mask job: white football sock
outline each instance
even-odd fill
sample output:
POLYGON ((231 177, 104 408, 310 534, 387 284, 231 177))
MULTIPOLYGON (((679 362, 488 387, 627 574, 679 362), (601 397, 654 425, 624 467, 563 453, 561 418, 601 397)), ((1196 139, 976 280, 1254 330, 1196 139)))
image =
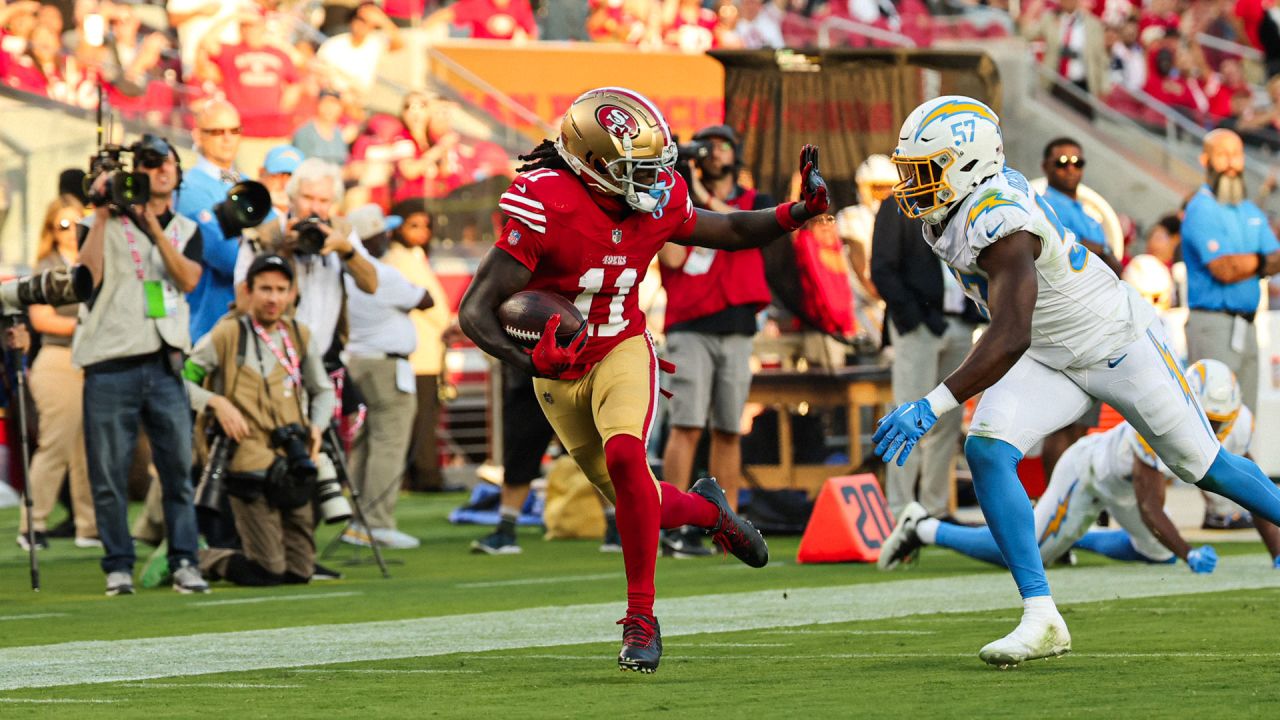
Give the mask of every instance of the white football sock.
POLYGON ((925 518, 917 523, 915 531, 918 539, 925 545, 932 545, 936 544, 936 537, 940 521, 935 518, 925 518))

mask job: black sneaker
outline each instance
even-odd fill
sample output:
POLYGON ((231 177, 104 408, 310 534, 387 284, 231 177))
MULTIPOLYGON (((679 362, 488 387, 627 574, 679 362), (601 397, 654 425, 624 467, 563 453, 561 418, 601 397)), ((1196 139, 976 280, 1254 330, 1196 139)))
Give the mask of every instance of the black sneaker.
POLYGON ((690 526, 686 526, 679 528, 662 531, 660 542, 663 556, 683 559, 712 556, 713 552, 702 543, 703 533, 699 530, 690 526))
POLYGON ((472 553, 480 554, 499 555, 518 554, 522 552, 515 535, 498 529, 486 536, 471 543, 471 549, 472 553))
POLYGON ((765 540, 749 521, 744 520, 731 509, 724 493, 714 478, 706 477, 698 480, 690 491, 700 495, 719 508, 719 517, 715 526, 706 530, 716 544, 723 550, 732 554, 749 566, 757 568, 764 567, 768 562, 768 549, 765 540))
MULTIPOLYGON (((41 531, 34 531, 33 534, 35 546, 37 550, 46 550, 49 548, 47 532, 41 531)), ((30 551, 27 533, 19 533, 17 537, 17 545, 24 551, 30 551)))
POLYGON ((616 519, 611 516, 606 516, 606 528, 602 543, 599 547, 599 551, 603 553, 620 553, 623 551, 621 538, 617 528, 616 519))
POLYGON ((339 571, 324 566, 318 563, 314 563, 313 573, 310 579, 313 581, 338 580, 343 579, 343 574, 339 571))
POLYGON ((620 670, 625 671, 629 670, 649 674, 654 673, 658 667, 662 652, 662 644, 659 624, 655 617, 635 614, 629 614, 617 623, 623 626, 623 644, 618 660, 620 670))

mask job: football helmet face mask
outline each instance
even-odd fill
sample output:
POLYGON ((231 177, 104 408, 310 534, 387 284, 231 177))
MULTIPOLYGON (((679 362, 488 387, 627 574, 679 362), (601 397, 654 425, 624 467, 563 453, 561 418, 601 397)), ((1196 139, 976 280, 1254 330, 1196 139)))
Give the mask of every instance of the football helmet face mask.
POLYGON ((677 149, 665 119, 654 104, 639 94, 622 88, 607 87, 588 91, 575 100, 562 119, 561 133, 554 143, 558 153, 591 188, 602 193, 621 196, 631 208, 643 212, 659 212, 667 203, 675 178, 674 166, 677 158, 677 149))
POLYGON ((944 96, 922 103, 906 119, 899 134, 899 141, 891 159, 901 180, 893 189, 893 195, 905 215, 932 224, 943 222, 951 206, 964 200, 985 179, 1004 169, 1003 141, 998 118, 988 106, 974 99, 962 96, 944 96))
POLYGON ((1230 433, 1238 416, 1242 403, 1241 390, 1234 374, 1227 366, 1219 361, 1206 359, 1198 361, 1187 368, 1185 375, 1192 392, 1197 396, 1206 416, 1220 441, 1225 439, 1230 433))

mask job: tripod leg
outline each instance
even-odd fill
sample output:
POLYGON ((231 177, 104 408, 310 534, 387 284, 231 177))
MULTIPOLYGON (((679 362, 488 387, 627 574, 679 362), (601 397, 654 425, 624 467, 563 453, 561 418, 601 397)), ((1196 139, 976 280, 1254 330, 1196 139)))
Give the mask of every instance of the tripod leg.
MULTIPOLYGON (((24 482, 23 498, 27 514, 27 534, 29 554, 29 565, 32 591, 39 592, 41 588, 33 521, 31 491, 30 458, 25 400, 26 390, 24 358, 21 352, 9 350, 6 358, 8 366, 14 374, 16 391, 11 400, 16 405, 19 429, 19 440, 22 451, 24 482)), ((16 322, 22 322, 21 318, 6 318, 6 329, 16 322)))
POLYGON ((327 442, 334 450, 332 459, 336 467, 339 480, 345 484, 350 492, 355 520, 369 533, 370 544, 376 561, 384 578, 389 580, 390 576, 377 541, 373 536, 364 516, 361 501, 361 493, 349 476, 342 450, 342 446, 335 430, 332 426, 325 431, 327 442))

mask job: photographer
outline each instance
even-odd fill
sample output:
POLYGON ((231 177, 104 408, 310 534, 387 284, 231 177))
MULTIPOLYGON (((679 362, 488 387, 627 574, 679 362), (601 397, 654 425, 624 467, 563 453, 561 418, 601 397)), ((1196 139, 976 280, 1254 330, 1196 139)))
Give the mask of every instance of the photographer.
MULTIPOLYGON (((711 423, 709 470, 718 480, 735 507, 741 462, 740 422, 751 381, 749 359, 757 324, 755 315, 772 300, 765 278, 763 257, 758 249, 728 252, 669 243, 658 253, 662 282, 668 294, 665 327, 668 359, 680 369, 671 377, 670 432, 664 454, 664 480, 683 489, 689 488, 696 450, 704 428, 711 423)), ((774 200, 739 185, 738 139, 732 128, 724 124, 699 130, 690 146, 681 146, 682 157, 691 155, 689 191, 695 206, 719 212, 773 207, 774 200)), ((687 528, 663 532, 662 552, 679 557, 711 555, 701 543, 702 531, 687 528)))
POLYGON ((147 134, 132 148, 135 170, 145 175, 151 187, 144 205, 119 206, 118 194, 131 178, 121 171, 99 171, 89 190, 95 212, 85 222, 89 227, 79 258, 92 274, 94 291, 81 310, 71 360, 84 370, 84 423, 88 466, 98 528, 106 553, 101 566, 107 574, 107 595, 132 594, 132 570, 136 557, 128 526, 127 479, 140 422, 157 449, 153 459, 160 478, 174 590, 185 593, 209 591, 196 565, 197 531, 190 478, 192 432, 186 392, 180 375, 184 354, 189 348, 189 309, 185 296, 201 279, 202 241, 195 223, 173 212, 172 197, 181 171, 176 153, 165 139, 147 134))
POLYGON ((305 326, 285 317, 294 295, 294 271, 290 262, 276 253, 257 256, 247 270, 248 312, 226 316, 196 345, 184 371, 193 408, 233 443, 227 455, 209 462, 226 462, 226 492, 243 549, 211 548, 200 552, 201 568, 213 579, 226 579, 240 585, 272 585, 308 582, 313 573, 315 556, 312 507, 315 467, 323 432, 333 414, 334 392, 318 355, 308 351, 310 334, 305 326))
POLYGON ((283 225, 272 219, 246 232, 236 263, 237 304, 242 309, 247 307, 247 293, 243 285, 244 278, 255 255, 264 252, 276 252, 294 263, 298 299, 294 317, 312 330, 314 347, 328 362, 336 363, 336 355, 346 337, 339 338, 340 321, 345 315, 344 274, 349 274, 357 287, 367 293, 376 292, 378 284, 377 273, 357 235, 333 212, 342 199, 343 187, 340 169, 323 161, 308 158, 296 167, 285 189, 290 201, 290 214, 283 225))

